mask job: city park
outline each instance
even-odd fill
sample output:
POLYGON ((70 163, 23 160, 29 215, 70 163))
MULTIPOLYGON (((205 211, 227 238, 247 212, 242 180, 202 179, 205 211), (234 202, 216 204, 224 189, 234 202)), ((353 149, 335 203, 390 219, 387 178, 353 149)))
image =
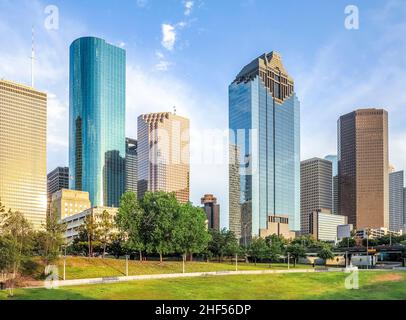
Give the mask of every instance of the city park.
MULTIPOLYGON (((29 299, 38 300, 59 299, 63 300, 90 299, 172 299, 176 300, 199 299, 349 299, 404 299, 406 295, 406 273, 401 269, 382 269, 362 270, 343 268, 338 259, 342 252, 369 251, 379 247, 386 250, 395 246, 403 252, 406 244, 406 236, 370 239, 368 243, 356 244, 354 237, 345 239, 336 245, 315 240, 310 235, 288 240, 276 235, 252 239, 248 245, 240 245, 233 233, 227 230, 207 230, 205 211, 189 203, 183 204, 178 202, 174 194, 161 192, 147 193, 140 201, 132 191, 123 195, 117 215, 113 217, 106 211, 98 219, 88 215, 80 229, 79 236, 67 245, 64 235, 66 227, 58 222, 56 215, 49 214, 42 230, 33 230, 22 213, 13 211, 0 204, 0 290, 0 299, 29 299), (349 276, 357 281, 356 286, 348 287, 349 276), (309 262, 308 257, 311 252, 318 258, 309 262)), ((344 268, 349 266, 346 258, 344 268)))

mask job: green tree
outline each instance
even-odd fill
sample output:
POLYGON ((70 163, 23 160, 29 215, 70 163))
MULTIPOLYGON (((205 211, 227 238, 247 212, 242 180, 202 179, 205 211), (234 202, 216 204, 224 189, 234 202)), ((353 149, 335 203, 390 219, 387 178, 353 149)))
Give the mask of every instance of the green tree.
POLYGON ((318 253, 319 258, 323 259, 325 263, 325 265, 327 265, 327 261, 331 259, 334 259, 335 256, 330 246, 328 245, 324 245, 322 249, 320 250, 319 255, 318 253))
POLYGON ((120 202, 120 206, 117 214, 115 218, 116 223, 119 230, 125 235, 126 240, 126 248, 130 251, 135 251, 139 253, 140 263, 142 260, 142 253, 146 246, 146 240, 148 237, 148 232, 151 232, 152 226, 149 231, 145 228, 147 224, 145 220, 145 216, 144 211, 140 206, 135 193, 131 192, 126 192, 122 197, 120 202))
POLYGON ((186 255, 189 254, 191 262, 193 259, 193 254, 202 253, 207 247, 211 237, 206 228, 206 216, 202 209, 191 205, 190 202, 181 206, 180 213, 174 229, 173 238, 176 251, 182 254, 184 260, 186 260, 186 255))
POLYGON ((98 225, 95 218, 92 213, 84 219, 84 222, 79 229, 79 232, 83 232, 85 235, 87 239, 88 245, 88 254, 89 258, 94 256, 94 252, 95 242, 98 242, 99 238, 98 235, 98 225))
POLYGON ((338 247, 343 248, 349 248, 354 247, 356 246, 356 242, 354 238, 344 238, 339 242, 338 247))
POLYGON ((291 243, 291 244, 287 246, 286 252, 289 253, 290 257, 293 258, 294 264, 294 266, 295 268, 298 261, 298 259, 302 257, 306 257, 306 253, 305 248, 304 246, 298 243, 291 243))
POLYGON ((2 264, 2 273, 5 273, 8 284, 9 293, 10 297, 14 295, 14 287, 15 281, 20 272, 21 266, 26 259, 31 256, 32 250, 33 231, 31 226, 28 221, 24 218, 23 214, 17 211, 15 212, 11 210, 6 212, 3 206, 1 204, 2 209, 0 218, 1 224, 1 230, 0 235, 2 239, 2 247, 1 257, 6 260, 2 264))
POLYGON ((64 234, 66 230, 66 225, 58 223, 58 218, 56 212, 56 208, 54 208, 51 214, 48 214, 46 218, 46 222, 44 226, 44 231, 38 231, 35 237, 36 239, 36 244, 35 246, 38 253, 42 258, 46 265, 52 264, 57 261, 60 255, 60 251, 63 244, 65 243, 64 234))
POLYGON ((142 224, 146 239, 146 248, 149 253, 158 253, 160 258, 160 262, 163 263, 163 255, 176 251, 174 249, 173 235, 174 230, 180 211, 180 206, 176 198, 174 193, 158 192, 147 192, 139 203, 144 212, 144 218, 142 224))
POLYGON ((97 226, 100 237, 100 241, 102 245, 103 249, 103 253, 102 257, 104 258, 106 254, 106 249, 111 240, 112 233, 114 226, 114 220, 111 214, 106 210, 104 210, 100 217, 99 222, 98 220, 97 226))
POLYGON ((239 252, 239 248, 238 241, 232 231, 225 229, 220 230, 222 231, 214 230, 210 230, 211 240, 208 246, 208 250, 211 256, 217 257, 219 262, 223 261, 224 256, 230 255, 234 255, 235 253, 239 252))
POLYGON ((254 259, 255 265, 259 259, 260 261, 264 259, 269 258, 270 254, 270 248, 267 244, 265 239, 260 237, 256 238, 253 238, 249 246, 249 253, 252 259, 254 259))

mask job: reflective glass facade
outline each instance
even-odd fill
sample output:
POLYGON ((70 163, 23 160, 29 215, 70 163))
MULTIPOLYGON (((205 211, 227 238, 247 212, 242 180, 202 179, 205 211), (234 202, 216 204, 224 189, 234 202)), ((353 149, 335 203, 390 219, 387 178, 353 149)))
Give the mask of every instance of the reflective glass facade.
MULTIPOLYGON (((300 230, 300 104, 293 90, 293 82, 284 69, 279 54, 274 53, 263 55, 245 67, 229 87, 229 111, 230 145, 235 145, 239 151, 239 168, 240 198, 238 204, 230 199, 230 223, 238 220, 234 208, 240 208, 241 230, 232 230, 237 234, 250 237, 259 235, 260 229, 267 229, 268 215, 285 215, 289 217, 289 223, 291 230, 300 230)), ((234 164, 230 158, 230 166, 234 164)))
POLYGON ((69 153, 70 183, 70 188, 89 192, 92 206, 119 206, 119 200, 125 189, 125 155, 126 151, 125 134, 125 117, 126 55, 124 50, 109 44, 100 38, 86 37, 75 40, 70 47, 70 149, 69 153))

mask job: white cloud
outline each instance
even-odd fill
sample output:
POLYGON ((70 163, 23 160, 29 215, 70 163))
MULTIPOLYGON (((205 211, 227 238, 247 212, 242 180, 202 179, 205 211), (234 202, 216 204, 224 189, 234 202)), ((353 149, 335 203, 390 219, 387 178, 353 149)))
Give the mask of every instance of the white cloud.
POLYGON ((136 0, 136 3, 138 7, 143 8, 147 6, 148 4, 148 0, 136 0))
POLYGON ((155 54, 156 57, 158 61, 156 65, 155 64, 155 69, 158 71, 168 71, 169 68, 173 63, 167 60, 164 54, 163 54, 159 51, 158 50, 155 54))
POLYGON ((170 24, 162 24, 162 39, 161 43, 163 47, 169 51, 171 51, 175 48, 174 47, 176 40, 176 31, 174 26, 170 24))
POLYGON ((189 16, 191 13, 194 5, 194 1, 188 0, 184 2, 184 5, 185 9, 184 14, 185 16, 189 16))

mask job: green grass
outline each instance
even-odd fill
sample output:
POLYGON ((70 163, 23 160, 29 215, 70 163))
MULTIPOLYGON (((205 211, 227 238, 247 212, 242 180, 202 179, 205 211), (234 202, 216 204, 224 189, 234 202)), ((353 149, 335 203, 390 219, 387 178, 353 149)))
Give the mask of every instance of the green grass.
MULTIPOLYGON (((67 280, 76 279, 107 277, 121 276, 125 275, 125 260, 93 258, 92 259, 80 257, 71 257, 67 259, 66 276, 67 280)), ((140 263, 139 261, 129 261, 129 275, 167 274, 174 273, 182 273, 182 261, 166 261, 161 264, 159 261, 148 261, 140 263)), ((230 262, 226 263, 222 263, 212 262, 208 263, 204 262, 186 262, 185 269, 186 273, 196 272, 235 271, 235 264, 230 262)), ((253 264, 239 263, 238 269, 242 271, 245 270, 260 270, 287 269, 287 264, 272 264, 270 267, 269 264, 253 264)), ((59 274, 62 275, 63 271, 63 260, 59 260, 59 274)), ((299 265, 295 268, 309 268, 312 266, 306 265, 299 265)))
MULTIPOLYGON (((319 300, 332 299, 356 300, 361 299, 406 299, 406 274, 398 272, 359 272, 359 290, 346 290, 344 284, 348 274, 340 273, 317 273, 259 275, 241 276, 242 275, 227 276, 156 280, 150 280, 101 285, 92 285, 62 288, 53 290, 41 289, 17 289, 14 299, 29 300, 55 299, 61 300, 97 299, 108 300, 129 300, 160 299, 165 300, 172 299, 177 300, 210 299, 240 300, 238 299, 259 300, 269 299, 274 300, 298 299, 303 300, 315 299, 319 300)), ((0 292, 0 299, 7 299, 5 292, 0 292)))

